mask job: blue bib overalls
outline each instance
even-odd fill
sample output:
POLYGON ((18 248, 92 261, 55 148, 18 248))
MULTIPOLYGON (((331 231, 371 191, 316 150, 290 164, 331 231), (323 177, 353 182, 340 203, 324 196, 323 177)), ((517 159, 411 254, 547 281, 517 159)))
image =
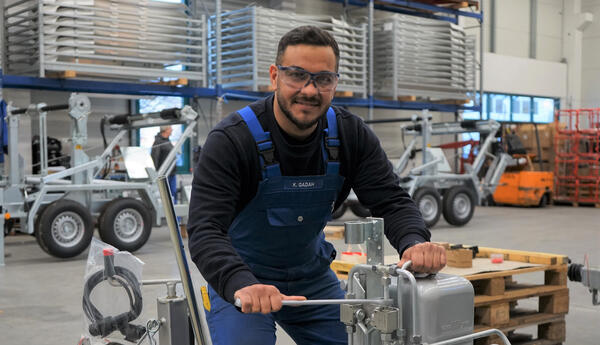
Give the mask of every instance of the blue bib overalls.
MULTIPOLYGON (((327 113, 328 127, 325 131, 322 153, 326 168, 326 175, 310 176, 282 176, 280 168, 273 155, 274 148, 269 133, 264 131, 252 110, 247 107, 238 112, 247 124, 256 142, 263 170, 256 196, 233 221, 228 233, 235 249, 261 283, 276 286, 284 295, 300 295, 310 299, 345 298, 338 280, 329 266, 336 254, 332 245, 325 241, 322 229, 330 219, 333 206, 344 179, 339 173, 338 151, 340 143, 338 138, 336 115, 330 107, 327 113)), ((343 325, 339 320, 339 305, 324 306, 284 307, 279 311, 271 314, 243 314, 232 305, 220 298, 209 285, 211 309, 206 315, 214 345, 275 345, 275 321, 300 345, 330 344, 346 344, 348 338, 343 325)))

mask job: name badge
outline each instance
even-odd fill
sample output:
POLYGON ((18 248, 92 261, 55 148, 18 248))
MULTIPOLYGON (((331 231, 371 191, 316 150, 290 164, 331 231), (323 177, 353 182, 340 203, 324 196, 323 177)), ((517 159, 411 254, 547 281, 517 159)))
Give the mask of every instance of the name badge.
POLYGON ((323 180, 321 179, 313 179, 309 180, 294 180, 286 181, 284 187, 285 189, 292 190, 302 190, 315 189, 319 189, 323 187, 323 180))

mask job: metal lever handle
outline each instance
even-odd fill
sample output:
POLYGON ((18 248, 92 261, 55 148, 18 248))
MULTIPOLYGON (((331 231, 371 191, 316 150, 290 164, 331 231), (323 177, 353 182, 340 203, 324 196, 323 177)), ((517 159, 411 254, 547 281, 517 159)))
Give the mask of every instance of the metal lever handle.
MULTIPOLYGON (((283 306, 300 306, 319 305, 352 304, 374 304, 387 305, 392 303, 391 299, 332 299, 321 299, 319 300, 305 300, 301 301, 291 300, 283 300, 282 303, 283 306)), ((238 297, 235 301, 235 306, 241 308, 241 301, 238 297)))

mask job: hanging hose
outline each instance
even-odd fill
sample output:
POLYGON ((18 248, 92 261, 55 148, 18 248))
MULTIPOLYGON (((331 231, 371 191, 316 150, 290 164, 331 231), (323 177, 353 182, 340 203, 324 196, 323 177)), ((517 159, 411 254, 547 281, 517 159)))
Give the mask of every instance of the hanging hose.
POLYGON ((103 116, 100 122, 100 132, 102 137, 104 148, 105 150, 108 146, 105 133, 105 126, 107 118, 106 116, 103 116))
POLYGON ((142 309, 142 295, 140 285, 135 275, 129 270, 121 266, 114 266, 114 258, 112 250, 104 249, 104 270, 98 271, 91 275, 85 282, 83 296, 83 309, 86 316, 91 322, 88 329, 91 336, 100 336, 104 338, 117 329, 125 336, 125 340, 134 342, 141 338, 147 330, 142 326, 129 324, 140 315, 142 309), (93 304, 90 299, 91 294, 93 289, 103 281, 115 282, 125 289, 129 299, 130 305, 130 311, 114 316, 104 316, 93 304))

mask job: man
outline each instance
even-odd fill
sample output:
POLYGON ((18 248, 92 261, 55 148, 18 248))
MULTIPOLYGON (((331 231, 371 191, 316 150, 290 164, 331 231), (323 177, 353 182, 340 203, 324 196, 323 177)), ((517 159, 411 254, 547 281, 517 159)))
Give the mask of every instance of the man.
MULTIPOLYGON (((155 140, 152 146, 151 152, 151 156, 156 170, 158 170, 167 157, 170 152, 174 147, 169 139, 172 133, 172 127, 167 125, 168 126, 160 126, 160 132, 155 136, 155 140)), ((176 178, 175 169, 172 169, 168 176, 168 181, 172 197, 175 202, 176 196, 176 178)))
POLYGON ((372 210, 373 216, 385 218, 385 235, 402 256, 401 262, 411 259, 415 271, 436 272, 446 264, 443 248, 427 243, 430 235, 415 204, 407 193, 400 188, 391 166, 374 133, 356 116, 341 108, 330 108, 338 78, 339 50, 333 36, 315 27, 306 26, 294 29, 280 39, 275 65, 270 66, 270 79, 275 90, 274 94, 224 118, 208 136, 195 171, 188 223, 189 245, 192 258, 208 282, 211 306, 207 319, 214 344, 275 344, 275 321, 299 344, 345 344, 348 337, 339 319, 339 306, 282 307, 282 300, 345 298, 335 274, 328 267, 337 254, 331 244, 325 241, 322 230, 334 210, 353 188, 361 202, 372 210), (236 298, 242 303, 240 311, 233 306, 236 298))

